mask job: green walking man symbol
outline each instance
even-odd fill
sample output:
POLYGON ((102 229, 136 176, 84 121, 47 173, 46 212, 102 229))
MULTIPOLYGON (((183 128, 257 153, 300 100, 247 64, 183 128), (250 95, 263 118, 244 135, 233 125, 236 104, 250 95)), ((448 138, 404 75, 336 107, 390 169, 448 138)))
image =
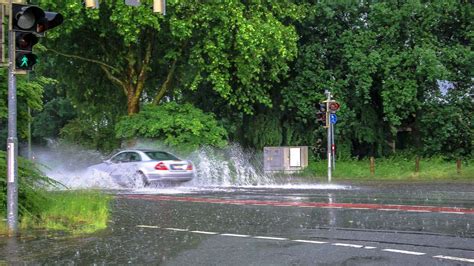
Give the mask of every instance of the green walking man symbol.
POLYGON ((20 67, 28 67, 28 58, 25 56, 23 56, 21 60, 21 64, 20 67))

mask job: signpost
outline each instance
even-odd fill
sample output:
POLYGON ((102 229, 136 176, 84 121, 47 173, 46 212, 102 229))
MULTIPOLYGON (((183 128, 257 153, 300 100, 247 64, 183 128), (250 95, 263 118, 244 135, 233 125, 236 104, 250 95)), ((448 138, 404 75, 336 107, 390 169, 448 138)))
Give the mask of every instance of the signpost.
POLYGON ((327 98, 323 103, 325 103, 323 108, 323 104, 320 104, 320 111, 317 113, 318 117, 318 121, 320 121, 324 118, 326 119, 325 123, 322 123, 327 130, 327 147, 328 169, 328 182, 330 183, 332 180, 332 170, 335 169, 335 159, 336 155, 335 152, 334 127, 338 120, 337 115, 334 113, 339 110, 340 104, 334 100, 332 100, 332 96, 330 91, 326 90, 325 94, 327 98))

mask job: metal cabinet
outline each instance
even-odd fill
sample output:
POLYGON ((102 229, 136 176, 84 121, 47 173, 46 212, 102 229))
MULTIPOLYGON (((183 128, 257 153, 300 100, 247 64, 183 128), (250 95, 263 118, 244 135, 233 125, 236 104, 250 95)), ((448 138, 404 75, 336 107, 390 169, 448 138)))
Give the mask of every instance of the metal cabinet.
POLYGON ((264 147, 264 171, 267 172, 289 172, 287 173, 297 172, 302 170, 308 166, 308 146, 287 146, 283 147, 264 147))

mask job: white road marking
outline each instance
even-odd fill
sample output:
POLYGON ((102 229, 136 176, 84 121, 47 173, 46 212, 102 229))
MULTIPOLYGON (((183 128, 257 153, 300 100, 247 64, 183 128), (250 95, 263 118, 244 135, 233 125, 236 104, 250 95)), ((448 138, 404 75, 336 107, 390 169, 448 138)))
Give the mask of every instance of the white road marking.
POLYGON ((426 210, 407 210, 407 212, 411 212, 424 213, 429 213, 432 211, 426 210))
POLYGON ((324 206, 319 208, 326 208, 331 209, 329 208, 333 209, 332 208, 338 209, 342 209, 342 207, 334 206, 324 206))
POLYGON ((383 211, 401 211, 398 209, 378 209, 376 210, 383 211))
POLYGON ((320 241, 304 240, 291 240, 291 241, 304 243, 319 244, 325 244, 329 242, 326 242, 320 241))
POLYGON ((215 232, 200 231, 191 231, 189 232, 201 234, 214 235, 219 234, 215 232))
POLYGON ((253 238, 258 239, 274 240, 290 240, 287 238, 271 237, 263 236, 253 236, 253 238))
POLYGON ((225 236, 238 237, 242 237, 247 238, 245 237, 250 237, 250 235, 233 234, 220 234, 221 236, 225 236))
MULTIPOLYGON (((145 225, 138 225, 135 227, 144 228, 148 228, 169 230, 174 231, 195 233, 199 234, 214 235, 237 237, 247 238, 251 237, 257 239, 277 240, 282 241, 289 241, 302 243, 315 244, 328 244, 328 242, 321 241, 305 240, 298 239, 294 240, 291 240, 287 238, 276 237, 262 236, 256 236, 237 234, 220 234, 216 232, 202 231, 195 230, 190 232, 188 229, 174 228, 161 228, 157 226, 145 225)), ((464 262, 474 263, 474 259, 457 257, 447 256, 441 255, 437 255, 432 257, 434 258, 443 259, 464 262)), ((390 249, 382 249, 382 251, 404 254, 421 256, 419 255, 426 255, 426 253, 410 251, 406 250, 390 249)), ((336 246, 348 247, 370 249, 377 249, 377 247, 352 244, 342 243, 330 243, 331 245, 336 246)))
POLYGON ((345 243, 334 243, 330 245, 338 246, 351 247, 357 248, 361 248, 364 246, 362 245, 347 244, 345 243))
POLYGON ((383 249, 382 251, 392 252, 397 253, 413 255, 425 255, 426 253, 417 252, 404 250, 392 249, 383 249))
POLYGON ((356 207, 349 207, 349 209, 362 210, 369 210, 370 208, 356 207))
POLYGON ((466 214, 463 212, 459 212, 451 211, 453 212, 447 211, 442 211, 439 213, 452 214, 466 214))
POLYGON ((432 257, 437 258, 451 260, 466 262, 469 262, 474 263, 474 259, 470 259, 457 257, 446 256, 442 255, 436 255, 438 256, 434 256, 432 257))
POLYGON ((144 228, 153 228, 158 229, 161 227, 156 226, 142 225, 137 225, 137 227, 144 228))
POLYGON ((274 204, 276 205, 272 205, 274 206, 287 207, 291 207, 295 205, 287 204, 274 204))
POLYGON ((174 228, 163 228, 167 230, 178 231, 184 232, 189 231, 188 229, 184 229, 174 228))

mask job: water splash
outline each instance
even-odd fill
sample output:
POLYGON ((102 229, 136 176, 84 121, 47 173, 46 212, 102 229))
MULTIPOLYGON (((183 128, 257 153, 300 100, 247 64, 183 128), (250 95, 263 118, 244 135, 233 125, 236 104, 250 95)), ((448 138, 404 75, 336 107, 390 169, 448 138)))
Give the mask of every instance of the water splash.
POLYGON ((67 188, 72 189, 119 189, 120 187, 117 183, 113 181, 107 173, 99 171, 87 170, 88 166, 101 161, 105 157, 97 151, 87 150, 75 145, 67 144, 54 141, 49 141, 48 147, 44 148, 35 147, 33 150, 33 161, 36 162, 42 172, 49 177, 59 182, 67 188))
MULTIPOLYGON (((193 161, 196 169, 196 177, 191 181, 176 186, 175 188, 183 192, 199 191, 205 189, 224 190, 237 187, 241 188, 264 187, 268 188, 305 189, 347 189, 347 186, 342 186, 330 184, 308 184, 288 176, 263 173, 263 153, 247 152, 237 144, 233 144, 223 149, 218 149, 210 147, 203 147, 187 156, 152 142, 138 142, 139 147, 144 148, 165 150, 176 154, 181 158, 193 161)), ((169 190, 171 188, 159 185, 145 188, 143 182, 135 178, 135 172, 124 172, 122 180, 112 179, 107 172, 96 169, 89 169, 87 167, 101 162, 109 157, 94 151, 86 150, 76 146, 61 144, 55 144, 46 149, 35 149, 36 161, 43 165, 44 173, 69 188, 78 189, 88 188, 111 189, 133 189, 137 191, 148 192, 169 190)))
POLYGON ((197 169, 197 177, 188 184, 192 186, 222 186, 226 187, 231 186, 258 186, 275 184, 276 181, 272 175, 263 173, 262 169, 263 159, 261 155, 249 152, 245 152, 239 145, 234 144, 225 149, 216 149, 208 147, 202 148, 191 155, 190 158, 194 163, 197 169))

